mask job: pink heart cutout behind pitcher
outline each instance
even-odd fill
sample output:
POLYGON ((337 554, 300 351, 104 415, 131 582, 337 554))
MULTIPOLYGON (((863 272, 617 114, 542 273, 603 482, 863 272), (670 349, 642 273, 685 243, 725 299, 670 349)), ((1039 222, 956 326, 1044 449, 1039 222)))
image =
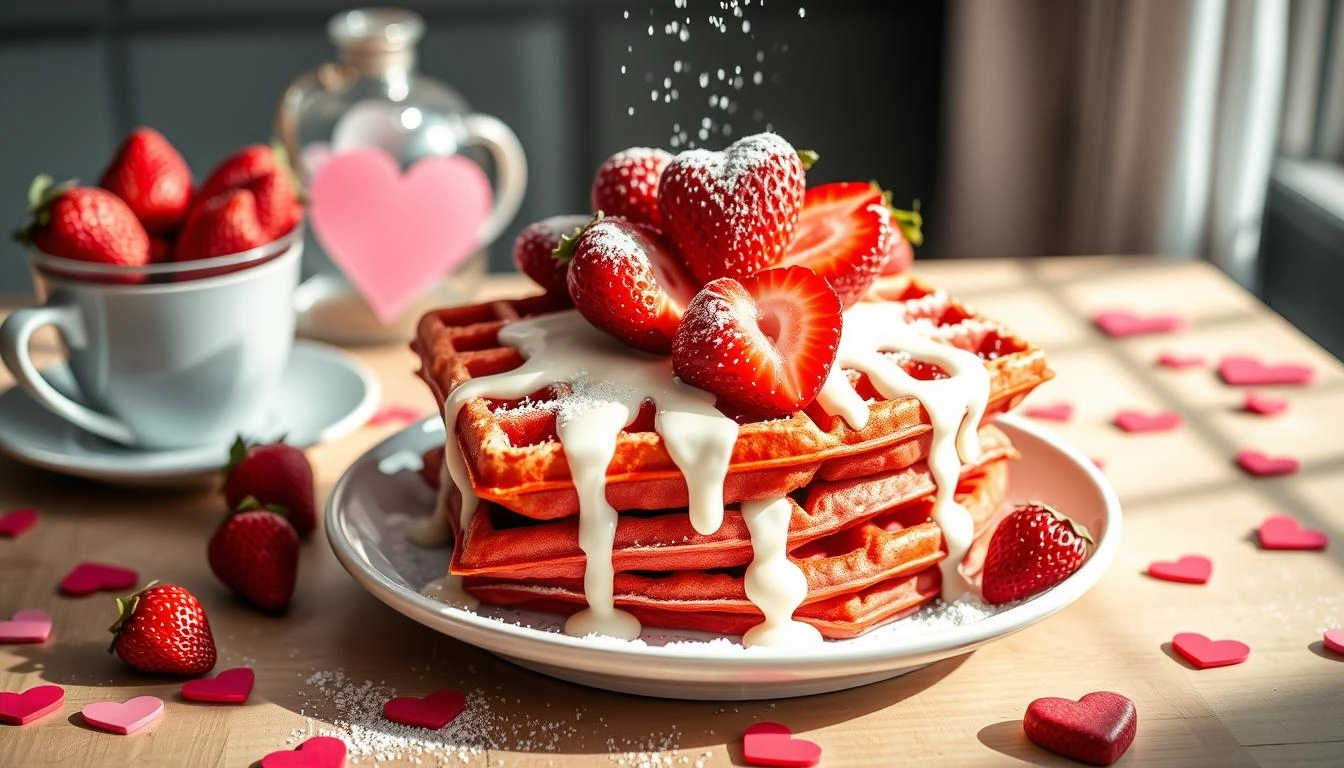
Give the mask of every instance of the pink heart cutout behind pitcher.
POLYGON ((461 156, 420 158, 403 175, 395 158, 378 148, 359 148, 330 157, 318 170, 311 185, 309 215, 316 237, 331 258, 384 324, 395 318, 480 247, 480 233, 492 206, 492 188, 484 172, 473 161, 461 156))

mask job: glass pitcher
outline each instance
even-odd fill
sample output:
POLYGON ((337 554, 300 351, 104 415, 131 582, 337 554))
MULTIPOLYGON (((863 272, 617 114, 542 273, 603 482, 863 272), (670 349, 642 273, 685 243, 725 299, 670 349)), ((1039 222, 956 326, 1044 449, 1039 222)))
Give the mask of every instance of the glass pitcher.
POLYGON ((275 126, 276 139, 285 150, 301 185, 308 190, 319 165, 347 150, 375 146, 396 159, 403 171, 423 157, 462 154, 479 162, 486 155, 494 166, 492 207, 479 232, 480 248, 392 322, 380 320, 310 234, 305 265, 307 277, 297 293, 300 334, 346 344, 378 343, 408 339, 419 316, 430 307, 470 302, 486 271, 486 248, 512 220, 521 202, 526 186, 526 159, 520 143, 508 126, 492 116, 473 113, 464 99, 450 87, 416 70, 416 46, 425 31, 422 18, 413 12, 391 8, 367 8, 339 13, 328 22, 328 36, 340 53, 339 61, 326 63, 296 78, 287 88, 278 105, 275 126))

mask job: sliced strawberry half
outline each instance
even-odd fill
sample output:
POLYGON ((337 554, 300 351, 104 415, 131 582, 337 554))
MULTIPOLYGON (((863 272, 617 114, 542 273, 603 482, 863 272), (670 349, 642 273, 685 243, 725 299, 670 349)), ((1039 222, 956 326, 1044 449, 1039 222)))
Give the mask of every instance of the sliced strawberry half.
POLYGON ((765 270, 743 278, 720 278, 710 282, 690 301, 675 339, 672 352, 674 372, 685 382, 717 395, 719 407, 768 419, 793 413, 814 400, 834 363, 842 327, 841 303, 828 282, 809 268, 792 266, 765 270))
POLYGON ((861 299, 875 279, 880 275, 889 255, 889 248, 894 237, 899 237, 881 189, 872 184, 860 182, 844 182, 820 185, 807 190, 793 240, 785 254, 782 264, 808 267, 826 279, 835 290, 843 306, 848 307, 861 299))
POLYGON ((619 218, 603 218, 587 227, 573 244, 572 256, 560 250, 558 258, 570 257, 567 278, 569 294, 579 312, 593 325, 637 349, 663 355, 670 351, 687 302, 693 297, 697 286, 668 242, 656 230, 619 218))

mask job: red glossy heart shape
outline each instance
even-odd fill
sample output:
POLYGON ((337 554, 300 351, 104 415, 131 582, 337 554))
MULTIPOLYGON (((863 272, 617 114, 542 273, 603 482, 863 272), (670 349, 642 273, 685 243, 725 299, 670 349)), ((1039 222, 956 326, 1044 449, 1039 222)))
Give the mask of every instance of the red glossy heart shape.
POLYGON ((1202 356, 1196 355, 1183 355, 1168 351, 1160 354, 1157 360, 1158 364, 1166 367, 1178 370, 1204 366, 1206 361, 1202 356))
POLYGON ((1146 433, 1172 430, 1181 425, 1182 421, 1180 414, 1168 411, 1149 414, 1132 410, 1125 410, 1117 413, 1114 422, 1118 428, 1130 433, 1146 433))
POLYGON ((1071 418, 1073 411, 1073 407, 1067 403, 1057 403, 1055 404, 1029 407, 1024 409, 1025 415, 1033 418, 1065 422, 1071 418))
POLYGON ((20 693, 0 691, 0 722, 22 726, 59 709, 63 703, 65 693, 62 687, 55 685, 40 685, 20 693))
POLYGON ((119 566, 94 562, 82 562, 75 566, 60 582, 59 588, 62 593, 71 596, 82 596, 101 591, 117 591, 131 589, 137 582, 139 577, 136 571, 119 566))
POLYGON ((1273 397, 1268 395, 1251 391, 1246 393, 1243 404, 1243 409, 1247 412, 1262 415, 1272 415, 1277 414, 1287 409, 1288 403, 1286 399, 1273 397))
POLYGON ((1218 367, 1219 376, 1226 384, 1234 386, 1299 385, 1310 384, 1315 376, 1312 367, 1301 364, 1267 364, 1252 356, 1228 356, 1221 361, 1218 367))
POLYGON ((433 692, 423 697, 395 697, 384 704, 384 716, 389 720, 400 724, 437 730, 444 727, 459 715, 465 709, 465 695, 460 691, 446 689, 433 692))
POLYGON ((787 726, 776 722, 760 722, 747 727, 743 739, 743 755, 745 763, 752 766, 772 766, 804 768, 817 765, 821 759, 821 747, 814 742, 795 737, 787 726))
POLYGON ((1297 520, 1291 517, 1279 515, 1268 518, 1257 530, 1257 536, 1261 548, 1272 550, 1324 550, 1328 544, 1328 537, 1324 532, 1301 527, 1297 520))
POLYGON ((1214 641, 1201 634, 1185 632, 1176 634, 1171 641, 1175 651, 1198 669, 1203 669, 1240 664, 1248 659, 1250 651, 1249 646, 1237 640, 1227 639, 1214 641))
POLYGON ((286 750, 273 752, 263 757, 260 761, 261 768, 340 768, 346 764, 346 744, 341 740, 333 737, 319 736, 306 740, 293 750, 286 750))
POLYGON ((43 611, 35 609, 17 611, 10 620, 0 621, 0 644, 7 643, 38 643, 45 642, 51 634, 53 623, 50 615, 43 611))
POLYGON ((1235 459, 1238 466, 1252 476, 1261 477, 1283 475, 1297 472, 1300 468, 1300 463, 1297 459, 1289 457, 1272 457, 1258 451, 1244 450, 1237 453, 1235 459))
POLYGON ((19 508, 9 510, 0 516, 0 536, 8 538, 16 538, 34 527, 38 521, 39 515, 36 509, 30 508, 19 508))
POLYGON ((237 667, 222 671, 212 678, 192 680, 185 683, 181 688, 182 698, 192 701, 216 703, 242 703, 246 701, 254 685, 256 673, 249 667, 237 667))
POLYGON ((1150 564, 1147 572, 1150 577, 1168 581, 1193 584, 1205 584, 1211 576, 1212 568, 1212 563, 1208 558, 1197 555, 1186 555, 1175 561, 1157 561, 1150 564))
POLYGON ((1137 730, 1137 712, 1132 700, 1118 693, 1103 691, 1086 694, 1077 701, 1055 697, 1036 699, 1029 705, 1023 720, 1024 732, 1033 743, 1057 754, 1094 765, 1106 766, 1116 762, 1132 744, 1137 730))
POLYGON ((1102 331, 1111 337, 1118 338, 1147 334, 1172 332, 1183 328, 1185 323, 1182 319, 1174 315, 1162 314, 1144 316, 1128 311, 1118 310, 1099 312, 1093 316, 1094 324, 1102 331))
POLYGON ((1344 654, 1344 628, 1333 628, 1323 632, 1323 644, 1326 648, 1339 654, 1344 654))

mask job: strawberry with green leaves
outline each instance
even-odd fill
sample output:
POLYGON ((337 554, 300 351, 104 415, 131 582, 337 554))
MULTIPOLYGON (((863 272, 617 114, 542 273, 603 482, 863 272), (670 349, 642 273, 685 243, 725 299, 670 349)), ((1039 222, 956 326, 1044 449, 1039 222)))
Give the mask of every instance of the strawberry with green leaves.
POLYGON ((29 220, 15 235, 16 240, 33 245, 43 253, 72 260, 118 266, 142 266, 150 261, 150 242, 148 233, 125 202, 113 193, 97 187, 79 187, 72 181, 55 185, 51 176, 39 175, 29 189, 29 220))
POLYGON ((513 257, 516 267, 543 289, 548 296, 554 297, 567 306, 570 302, 567 279, 569 266, 568 262, 557 258, 556 252, 566 238, 575 238, 592 219, 586 215, 557 215, 532 223, 521 231, 514 242, 513 257))
POLYGON ((192 199, 193 178, 190 169, 184 159, 162 134, 151 128, 141 127, 132 132, 124 141, 110 165, 106 168, 99 185, 115 194, 124 201, 149 233, 156 235, 167 235, 178 229, 184 221, 192 199))
POLYGON ((1087 529, 1049 506, 1038 502, 1028 502, 1017 507, 1002 520, 990 539, 982 572, 981 593, 986 602, 997 605, 1034 596, 1060 583, 1080 568, 1092 551, 1093 541, 1087 529))
POLYGON ((297 578, 299 551, 299 538, 294 528, 284 515, 261 507, 250 496, 239 508, 227 517, 211 537, 207 550, 209 566, 218 579, 262 611, 278 613, 286 609, 293 594, 297 578))
POLYGON ((117 599, 119 617, 110 630, 115 636, 108 652, 114 652, 129 666, 143 672, 190 676, 202 675, 212 669, 216 662, 217 654, 208 619, 200 602, 190 591, 178 585, 152 584, 132 596, 117 599))
POLYGON ((282 441, 250 445, 240 437, 232 446, 224 484, 225 501, 230 509, 239 509, 250 496, 260 506, 282 513, 295 530, 300 539, 306 539, 316 527, 315 482, 312 467, 303 451, 282 441))

